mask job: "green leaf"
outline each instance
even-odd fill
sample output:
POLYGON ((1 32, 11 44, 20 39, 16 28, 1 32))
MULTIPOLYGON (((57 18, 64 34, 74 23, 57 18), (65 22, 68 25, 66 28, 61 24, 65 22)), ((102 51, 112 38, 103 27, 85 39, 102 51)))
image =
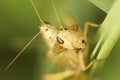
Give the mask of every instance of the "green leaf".
POLYGON ((91 2, 99 8, 105 12, 108 13, 108 12, 112 6, 115 0, 90 0, 90 2, 91 2))
MULTIPOLYGON (((101 34, 97 45, 95 46, 97 46, 93 52, 92 54, 93 54, 98 51, 96 50, 99 48, 100 48, 99 53, 97 57, 98 61, 100 59, 106 59, 110 54, 110 53, 118 40, 120 37, 120 10, 119 12, 120 6, 120 0, 116 0, 116 1, 109 12, 108 13, 108 14, 101 26, 101 28, 99 32, 101 32, 101 34)), ((98 62, 99 63, 95 63, 97 64, 93 67, 93 70, 96 70, 97 67, 100 67, 104 64, 102 64, 98 62)))

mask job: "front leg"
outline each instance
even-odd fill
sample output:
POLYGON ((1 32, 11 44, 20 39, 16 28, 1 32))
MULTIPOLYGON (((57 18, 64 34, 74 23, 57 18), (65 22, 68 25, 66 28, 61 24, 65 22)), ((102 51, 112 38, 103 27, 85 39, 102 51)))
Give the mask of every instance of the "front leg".
POLYGON ((84 53, 80 52, 79 57, 80 63, 81 71, 85 71, 91 67, 97 60, 95 60, 91 61, 86 67, 86 63, 84 62, 86 62, 84 57, 84 53))
POLYGON ((55 44, 54 45, 52 50, 54 55, 56 55, 60 54, 60 53, 65 51, 66 50, 68 49, 61 47, 63 46, 59 46, 61 45, 57 43, 55 44))
POLYGON ((54 57, 52 56, 57 56, 58 55, 66 50, 68 50, 64 48, 57 43, 55 44, 54 44, 53 48, 49 49, 46 53, 45 55, 46 59, 50 59, 54 57))
POLYGON ((84 31, 83 35, 85 39, 86 41, 87 39, 87 35, 89 26, 90 27, 100 27, 100 25, 90 22, 86 22, 84 27, 84 31))

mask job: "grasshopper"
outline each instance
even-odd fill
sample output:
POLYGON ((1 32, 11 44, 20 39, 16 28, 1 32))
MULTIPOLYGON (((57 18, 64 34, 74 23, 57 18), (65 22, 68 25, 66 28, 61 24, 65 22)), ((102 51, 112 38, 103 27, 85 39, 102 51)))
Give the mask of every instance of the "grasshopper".
POLYGON ((53 2, 53 0, 50 0, 54 11, 59 25, 59 28, 56 28, 52 25, 44 22, 40 16, 36 7, 33 1, 34 0, 31 0, 32 5, 35 12, 36 13, 39 20, 41 24, 40 29, 40 30, 28 43, 9 64, 5 69, 6 70, 12 65, 23 52, 32 42, 37 37, 40 35, 43 37, 49 48, 46 55, 48 59, 48 57, 54 57, 53 62, 54 62, 60 66, 67 68, 63 71, 59 73, 56 73, 45 75, 41 78, 44 80, 53 80, 55 77, 55 80, 61 80, 70 76, 75 75, 79 75, 81 71, 85 71, 91 67, 96 61, 96 60, 91 61, 86 67, 86 50, 88 49, 87 44, 87 36, 88 28, 91 27, 98 27, 100 26, 94 23, 88 22, 85 25, 84 30, 85 31, 81 32, 76 24, 73 24, 73 25, 66 28, 63 27, 57 14, 57 12, 55 6, 53 2))

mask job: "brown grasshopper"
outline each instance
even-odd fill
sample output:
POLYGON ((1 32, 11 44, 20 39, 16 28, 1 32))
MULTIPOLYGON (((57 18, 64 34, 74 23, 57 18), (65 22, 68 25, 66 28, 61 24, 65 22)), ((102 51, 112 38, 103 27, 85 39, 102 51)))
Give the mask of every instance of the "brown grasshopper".
POLYGON ((49 48, 49 49, 46 55, 48 59, 48 57, 53 57, 53 62, 54 62, 60 66, 63 66, 67 69, 62 72, 53 74, 51 74, 43 76, 43 80, 53 80, 54 77, 55 79, 56 80, 60 80, 73 75, 78 74, 82 71, 85 71, 93 65, 96 60, 91 61, 86 67, 85 62, 86 62, 85 55, 86 55, 85 52, 87 48, 87 34, 89 26, 95 27, 99 27, 99 25, 92 23, 89 22, 85 24, 84 31, 80 33, 80 32, 77 25, 75 24, 66 28, 63 28, 60 22, 60 20, 57 14, 57 12, 54 4, 52 0, 50 0, 52 4, 52 6, 54 10, 56 17, 58 21, 59 27, 58 29, 53 26, 53 25, 45 23, 40 16, 37 10, 35 5, 34 4, 33 0, 31 0, 32 5, 34 10, 37 15, 39 20, 40 20, 41 24, 40 28, 40 32, 37 33, 28 43, 18 54, 5 69, 6 70, 10 67, 23 52, 32 42, 37 36, 41 34, 47 44, 48 44, 49 48))
POLYGON ((68 77, 72 75, 76 75, 74 76, 79 77, 80 72, 85 71, 91 67, 97 60, 95 60, 91 61, 88 65, 86 65, 86 61, 88 56, 87 57, 88 52, 87 54, 88 47, 87 38, 88 27, 92 26, 93 27, 99 27, 99 25, 93 23, 89 23, 89 22, 85 24, 85 28, 83 32, 81 34, 80 32, 77 25, 73 25, 69 27, 66 29, 62 29, 58 30, 58 32, 56 36, 57 43, 55 45, 57 46, 53 46, 53 49, 55 56, 56 54, 54 62, 62 67, 66 67, 67 70, 64 72, 52 75, 50 74, 46 76, 43 77, 43 80, 49 80, 47 79, 52 80, 55 76, 56 75, 62 75, 57 77, 56 76, 56 80, 62 80, 64 78, 68 77), (62 76, 63 75, 65 76, 62 76))

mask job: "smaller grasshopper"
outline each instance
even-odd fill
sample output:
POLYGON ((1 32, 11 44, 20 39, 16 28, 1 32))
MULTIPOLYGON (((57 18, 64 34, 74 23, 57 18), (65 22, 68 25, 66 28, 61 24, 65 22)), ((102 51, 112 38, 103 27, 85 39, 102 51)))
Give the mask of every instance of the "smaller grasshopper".
POLYGON ((59 76, 55 78, 59 80, 60 80, 70 76, 73 75, 79 75, 81 71, 85 71, 93 65, 96 61, 96 60, 91 61, 87 66, 85 65, 86 61, 86 50, 88 49, 87 46, 87 35, 88 29, 90 26, 95 27, 99 27, 99 25, 92 23, 89 22, 85 24, 84 31, 80 33, 80 32, 77 25, 73 25, 66 28, 63 28, 60 22, 60 20, 57 14, 57 12, 54 4, 52 0, 50 0, 52 4, 52 6, 54 10, 56 17, 58 21, 59 27, 59 29, 56 28, 52 25, 44 22, 40 16, 34 4, 33 0, 31 0, 32 5, 34 10, 38 17, 41 23, 40 30, 28 43, 18 54, 10 63, 5 69, 6 70, 10 67, 23 52, 32 42, 35 38, 41 34, 45 41, 48 45, 49 49, 46 55, 48 56, 46 57, 54 57, 53 62, 55 62, 55 63, 60 65, 58 66, 66 67, 66 70, 62 72, 53 74, 51 74, 43 76, 43 80, 54 80, 52 79, 56 76, 59 76))

